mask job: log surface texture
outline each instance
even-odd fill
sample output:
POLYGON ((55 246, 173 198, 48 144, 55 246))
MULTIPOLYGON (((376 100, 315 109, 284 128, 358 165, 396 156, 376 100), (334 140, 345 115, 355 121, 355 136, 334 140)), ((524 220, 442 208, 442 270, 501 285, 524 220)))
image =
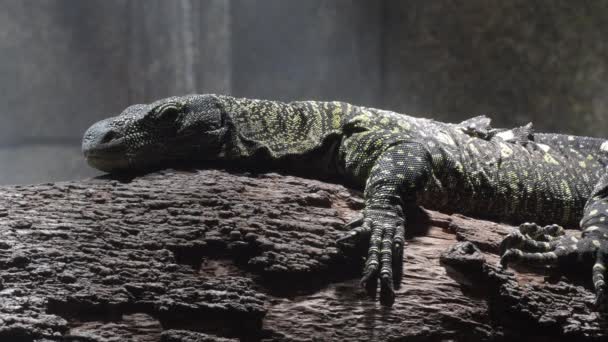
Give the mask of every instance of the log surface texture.
POLYGON ((444 340, 471 341, 509 340, 519 338, 546 341, 601 340, 606 333, 605 320, 593 311, 593 297, 587 275, 556 275, 548 270, 518 268, 506 271, 497 266, 499 241, 514 227, 460 216, 431 212, 410 227, 404 255, 405 270, 394 307, 388 309, 369 299, 358 283, 365 246, 338 247, 334 241, 344 230, 343 224, 356 216, 363 205, 361 194, 335 184, 276 174, 251 175, 215 170, 185 171, 168 170, 126 179, 103 178, 39 185, 0 187, 0 341, 294 341, 380 341, 391 340, 426 341, 444 340))

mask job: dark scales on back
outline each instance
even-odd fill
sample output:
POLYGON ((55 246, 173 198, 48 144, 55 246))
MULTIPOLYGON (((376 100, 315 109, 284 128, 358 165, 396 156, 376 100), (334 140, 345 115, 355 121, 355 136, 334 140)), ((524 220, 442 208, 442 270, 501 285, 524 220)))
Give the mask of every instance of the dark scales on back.
POLYGON ((572 262, 591 266, 598 304, 606 304, 605 266, 608 262, 608 141, 600 139, 556 134, 534 134, 530 125, 508 130, 491 128, 488 118, 477 117, 458 124, 451 124, 338 102, 321 102, 307 101, 286 103, 215 95, 191 95, 164 99, 151 104, 130 106, 119 116, 98 122, 85 133, 83 150, 91 166, 110 172, 160 165, 167 166, 173 162, 223 160, 236 165, 250 165, 257 162, 298 174, 303 170, 320 178, 337 175, 347 183, 364 190, 365 203, 362 218, 349 224, 350 230, 341 240, 369 239, 370 245, 362 282, 368 289, 375 289, 380 283, 380 301, 390 306, 394 300, 394 289, 402 274, 404 234, 408 222, 403 209, 419 204, 432 209, 522 224, 519 231, 508 236, 503 243, 504 252, 502 263, 516 262, 563 267, 572 262), (582 238, 565 237, 559 225, 578 226, 583 230, 582 238))

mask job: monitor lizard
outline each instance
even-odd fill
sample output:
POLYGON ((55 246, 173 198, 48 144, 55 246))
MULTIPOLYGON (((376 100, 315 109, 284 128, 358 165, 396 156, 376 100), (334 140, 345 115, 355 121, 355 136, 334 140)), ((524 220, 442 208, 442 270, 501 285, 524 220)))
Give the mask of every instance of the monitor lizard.
POLYGON ((606 302, 605 276, 608 252, 608 140, 560 134, 534 133, 530 125, 509 130, 492 128, 487 117, 479 116, 458 124, 447 123, 339 102, 298 101, 289 103, 206 94, 166 98, 149 104, 139 104, 128 107, 120 115, 95 123, 85 132, 82 148, 87 161, 92 166, 106 172, 139 169, 185 161, 224 161, 244 168, 256 164, 296 174, 304 172, 316 178, 335 178, 364 191, 364 207, 361 218, 347 224, 350 229, 339 241, 370 241, 361 283, 369 289, 376 289, 380 283, 380 303, 391 306, 394 301, 394 289, 401 277, 403 264, 404 233, 407 226, 406 209, 418 205, 441 211, 453 212, 523 225, 503 241, 502 265, 514 262, 562 267, 570 263, 586 265, 591 269, 597 304, 606 302), (579 239, 563 235, 562 225, 581 227, 583 236, 579 239))

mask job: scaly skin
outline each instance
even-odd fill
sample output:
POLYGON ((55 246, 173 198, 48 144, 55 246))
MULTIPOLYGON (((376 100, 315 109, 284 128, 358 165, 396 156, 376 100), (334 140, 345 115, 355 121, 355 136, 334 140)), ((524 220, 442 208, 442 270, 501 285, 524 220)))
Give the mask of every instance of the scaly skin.
POLYGON ((362 218, 349 224, 350 230, 340 241, 364 238, 369 240, 370 246, 361 283, 373 292, 380 282, 380 302, 391 306, 394 300, 394 287, 401 279, 404 237, 407 221, 403 209, 420 204, 428 208, 516 223, 533 221, 538 224, 526 223, 504 240, 502 263, 519 262, 565 267, 573 263, 591 266, 598 305, 605 303, 605 270, 608 253, 608 142, 600 139, 553 134, 533 134, 530 125, 509 130, 492 129, 487 118, 477 117, 459 124, 450 124, 337 102, 318 102, 308 101, 287 103, 237 98, 215 95, 192 95, 165 99, 146 105, 130 106, 119 116, 95 123, 84 135, 83 150, 89 164, 101 170, 111 172, 187 161, 222 160, 244 165, 256 163, 297 173, 304 171, 319 178, 340 177, 347 183, 364 190, 365 203, 362 218), (564 236, 560 225, 579 225, 583 232, 581 240, 564 236))

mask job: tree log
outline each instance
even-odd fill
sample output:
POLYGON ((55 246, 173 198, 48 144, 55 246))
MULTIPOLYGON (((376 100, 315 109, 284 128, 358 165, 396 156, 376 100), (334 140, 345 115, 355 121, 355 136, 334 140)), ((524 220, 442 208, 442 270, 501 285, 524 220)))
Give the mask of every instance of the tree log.
POLYGON ((586 271, 564 275, 547 269, 504 270, 497 266, 498 243, 514 227, 460 216, 427 211, 409 226, 404 258, 405 269, 393 308, 386 308, 370 298, 358 284, 366 247, 362 245, 338 247, 334 240, 345 230, 344 223, 357 216, 363 205, 361 194, 339 185, 279 174, 246 174, 215 170, 167 170, 125 179, 99 178, 79 181, 0 187, 0 341, 260 341, 509 340, 516 338, 544 340, 599 340, 606 336, 605 318, 594 312, 590 278, 586 271))

